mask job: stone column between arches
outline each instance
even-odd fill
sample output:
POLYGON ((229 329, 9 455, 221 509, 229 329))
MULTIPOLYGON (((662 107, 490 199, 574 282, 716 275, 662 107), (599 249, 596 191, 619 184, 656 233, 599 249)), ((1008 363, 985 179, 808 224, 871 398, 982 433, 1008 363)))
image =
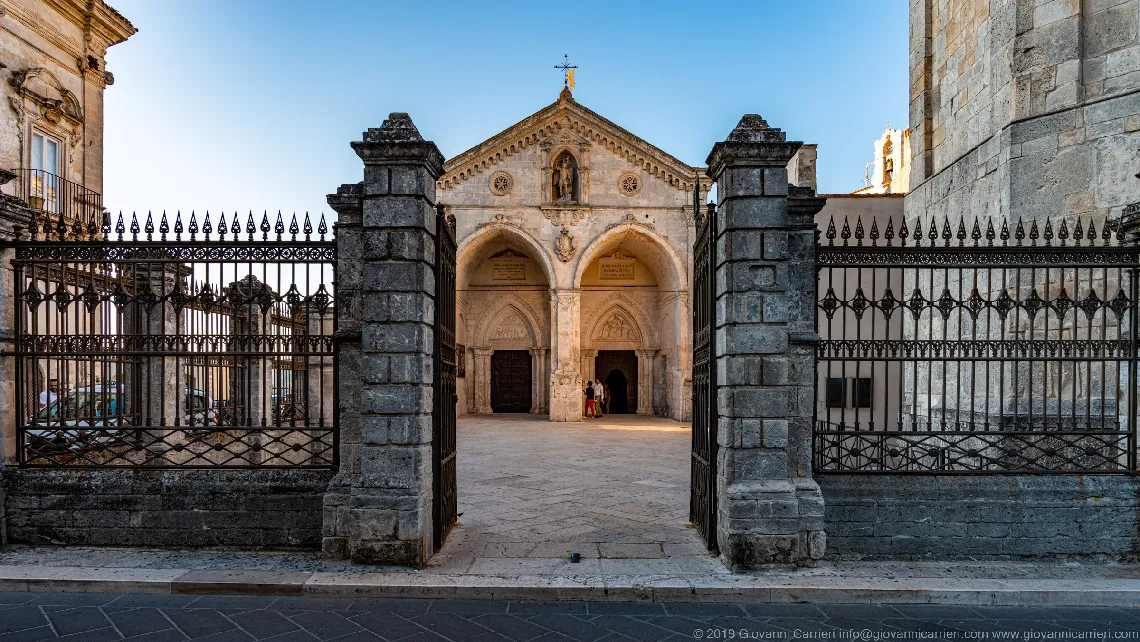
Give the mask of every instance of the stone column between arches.
POLYGON ((551 290, 552 339, 553 355, 550 391, 550 421, 581 421, 583 417, 583 392, 584 380, 579 370, 580 348, 580 328, 581 290, 551 290))

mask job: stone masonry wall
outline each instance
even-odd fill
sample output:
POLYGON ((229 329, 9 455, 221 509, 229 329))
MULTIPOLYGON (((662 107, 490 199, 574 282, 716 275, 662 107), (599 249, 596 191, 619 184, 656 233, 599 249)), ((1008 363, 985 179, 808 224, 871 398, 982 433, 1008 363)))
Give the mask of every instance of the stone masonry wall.
POLYGON ((1137 554, 1140 480, 1126 476, 992 476, 816 475, 825 499, 825 523, 829 557, 927 558, 1081 556, 1101 555, 1127 559, 1137 554))
POLYGON ((7 470, 2 472, 7 543, 109 546, 284 548, 317 548, 321 547, 322 499, 333 471, 301 470, 7 470))
POLYGON ((1140 133, 1140 0, 911 0, 911 92, 912 190, 906 201, 907 218, 939 216, 1052 218, 1061 216, 1114 217, 1136 197, 1132 176, 1136 171, 1134 159, 1140 133))

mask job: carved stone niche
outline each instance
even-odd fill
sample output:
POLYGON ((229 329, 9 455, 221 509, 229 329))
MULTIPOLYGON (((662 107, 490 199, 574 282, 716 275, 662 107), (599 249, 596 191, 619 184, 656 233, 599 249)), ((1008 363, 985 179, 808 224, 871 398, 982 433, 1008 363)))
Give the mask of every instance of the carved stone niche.
POLYGON ((564 150, 555 157, 551 167, 551 181, 550 190, 551 202, 561 204, 579 203, 580 197, 579 162, 569 150, 564 150))

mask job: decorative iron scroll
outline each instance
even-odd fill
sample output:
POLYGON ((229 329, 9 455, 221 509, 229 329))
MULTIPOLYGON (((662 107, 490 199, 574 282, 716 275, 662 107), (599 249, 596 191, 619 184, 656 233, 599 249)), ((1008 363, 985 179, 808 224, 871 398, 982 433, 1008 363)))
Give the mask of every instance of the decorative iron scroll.
POLYGON ((100 229, 74 230, 66 225, 36 225, 32 239, 6 243, 14 249, 18 433, 17 450, 21 467, 327 468, 336 466, 334 331, 336 310, 333 290, 336 248, 322 216, 315 231, 307 215, 300 222, 264 213, 258 226, 250 213, 243 228, 238 215, 199 218, 162 215, 157 228, 150 213, 143 224, 133 215, 128 226, 121 214, 115 226, 106 215, 100 229))
POLYGON ((1135 472, 1137 418, 1137 293, 1140 253, 1116 222, 1100 220, 1016 221, 925 219, 906 221, 882 217, 828 222, 817 248, 818 294, 817 398, 813 464, 818 472, 885 473, 1020 473, 1135 472))

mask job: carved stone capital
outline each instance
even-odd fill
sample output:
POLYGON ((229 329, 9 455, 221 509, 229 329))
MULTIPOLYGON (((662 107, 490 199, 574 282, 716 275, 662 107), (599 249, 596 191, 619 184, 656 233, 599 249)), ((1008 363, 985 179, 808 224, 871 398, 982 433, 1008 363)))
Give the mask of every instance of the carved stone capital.
POLYGON ((569 312, 580 305, 581 297, 581 290, 555 290, 551 292, 552 302, 560 312, 569 312))

